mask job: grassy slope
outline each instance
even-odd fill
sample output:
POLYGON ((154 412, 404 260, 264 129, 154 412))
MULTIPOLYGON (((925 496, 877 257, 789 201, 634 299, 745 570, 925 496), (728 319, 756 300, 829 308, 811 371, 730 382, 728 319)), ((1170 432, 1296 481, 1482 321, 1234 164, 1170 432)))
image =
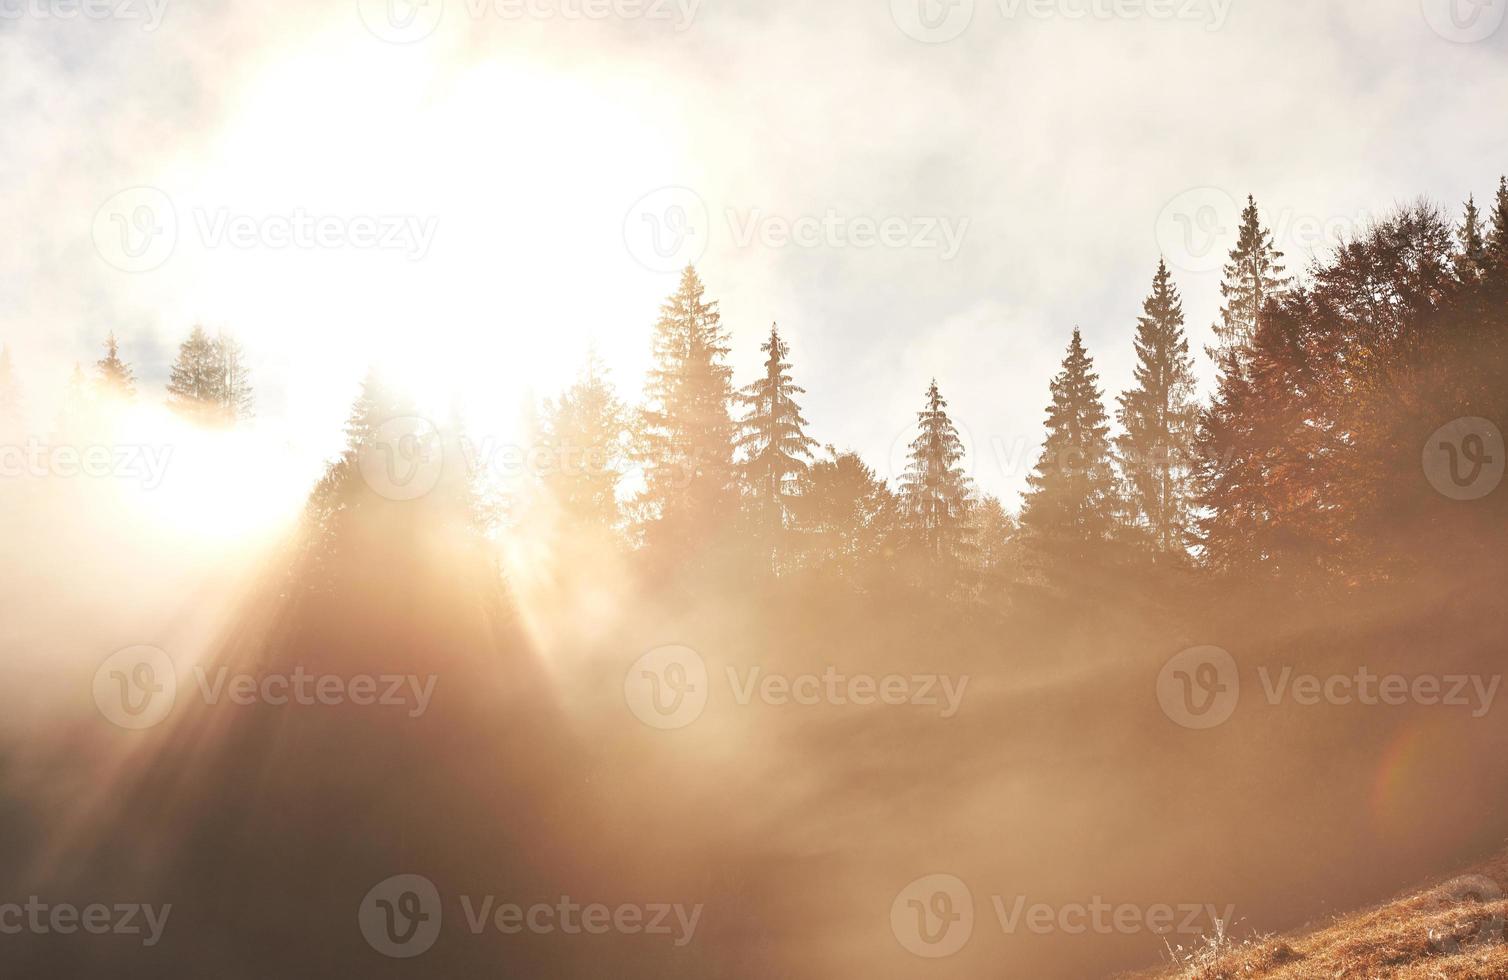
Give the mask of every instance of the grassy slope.
POLYGON ((1508 945, 1504 944, 1504 918, 1508 916, 1508 857, 1507 853, 1456 878, 1436 882, 1376 908, 1342 918, 1328 925, 1293 935, 1267 937, 1199 953, 1181 967, 1140 975, 1146 978, 1179 978, 1183 980, 1235 980, 1239 978, 1269 978, 1273 980, 1310 980, 1340 978, 1419 980, 1442 978, 1508 978, 1508 945))

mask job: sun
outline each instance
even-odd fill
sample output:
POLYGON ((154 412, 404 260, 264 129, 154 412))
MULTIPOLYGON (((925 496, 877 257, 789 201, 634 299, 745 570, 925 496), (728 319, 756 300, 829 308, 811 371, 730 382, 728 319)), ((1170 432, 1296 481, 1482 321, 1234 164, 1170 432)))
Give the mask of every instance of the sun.
POLYGON ((170 270, 181 319, 235 329, 252 350, 277 352, 276 372, 288 379, 276 412, 294 418, 339 422, 365 369, 376 365, 417 394, 426 411, 443 413, 458 404, 491 435, 516 436, 520 406, 564 387, 594 345, 621 383, 638 381, 648 358, 647 329, 667 288, 665 276, 648 273, 625 250, 622 225, 628 210, 648 190, 684 179, 684 159, 674 112, 639 88, 513 59, 466 61, 441 44, 410 49, 324 39, 269 61, 245 87, 224 124, 177 173, 165 175, 178 205, 181 235, 170 270), (237 243, 224 230, 244 227, 249 240, 237 243), (371 244, 373 234, 391 237, 390 248, 371 244))

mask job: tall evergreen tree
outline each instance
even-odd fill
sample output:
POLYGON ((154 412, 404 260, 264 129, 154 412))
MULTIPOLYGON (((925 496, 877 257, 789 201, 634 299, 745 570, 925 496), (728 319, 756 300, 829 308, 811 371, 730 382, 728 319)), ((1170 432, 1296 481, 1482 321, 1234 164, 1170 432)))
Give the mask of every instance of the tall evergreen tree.
POLYGON ((1276 249, 1271 233, 1262 226, 1258 209, 1253 197, 1249 195, 1247 208, 1243 211, 1237 242, 1225 267, 1221 290, 1223 301, 1220 321, 1214 327, 1221 352, 1235 352, 1238 361, 1245 361, 1241 352, 1248 351, 1256 335, 1259 316, 1268 300, 1279 296, 1289 284, 1282 265, 1283 254, 1276 249))
POLYGON ((223 379, 221 360, 215 343, 201 326, 195 325, 188 338, 180 345, 177 357, 171 368, 167 391, 169 408, 180 415, 197 422, 206 422, 217 418, 219 411, 218 400, 223 379))
POLYGON ((1193 446, 1198 416, 1192 360, 1185 332, 1182 302, 1165 262, 1160 263, 1138 324, 1135 346, 1138 358, 1135 374, 1136 387, 1120 396, 1119 422, 1126 431, 1116 442, 1129 487, 1130 505, 1149 530, 1155 550, 1168 556, 1185 552, 1192 527, 1192 490, 1193 446))
POLYGON ((245 361, 244 349, 234 335, 222 331, 217 334, 214 344, 219 366, 219 382, 215 400, 221 421, 231 425, 251 419, 254 413, 254 395, 250 379, 250 371, 245 361))
POLYGON ((828 448, 829 458, 815 460, 802 481, 802 492, 792 499, 811 565, 830 569, 845 578, 862 578, 865 572, 874 567, 894 530, 896 503, 886 484, 853 452, 838 453, 828 448))
POLYGON ((1117 529, 1120 505, 1112 457, 1108 420, 1093 363, 1083 343, 1079 329, 1075 327, 1061 371, 1050 383, 1052 401, 1047 410, 1045 445, 1034 472, 1028 476, 1029 491, 1025 499, 1021 522, 1039 556, 1051 563, 1061 560, 1072 562, 1091 557, 1095 546, 1113 538, 1117 529))
POLYGON ((1487 244, 1487 250, 1490 260, 1497 268, 1502 276, 1504 270, 1508 270, 1508 177, 1502 177, 1496 195, 1492 216, 1492 223, 1487 244))
POLYGON ((964 448, 955 426, 946 412, 947 405, 934 378, 926 392, 924 408, 917 413, 919 433, 910 446, 908 467, 900 480, 899 499, 901 526, 908 544, 935 560, 960 558, 967 549, 971 484, 962 467, 964 448))
POLYGON ((100 392, 114 398, 125 400, 133 399, 135 394, 135 377, 129 365, 122 360, 119 354, 119 344, 112 331, 106 340, 106 356, 97 362, 96 385, 100 392))
POLYGON ((1485 271, 1489 263, 1487 241, 1483 233, 1483 221, 1479 210, 1475 204, 1474 197, 1469 197, 1466 203, 1464 217, 1460 231, 1461 248, 1456 260, 1457 275, 1464 281, 1472 281, 1480 277, 1485 271))
POLYGON ((664 304, 653 335, 653 363, 646 385, 646 406, 642 414, 639 454, 645 466, 644 512, 649 525, 645 530, 648 544, 691 543, 711 533, 729 515, 736 500, 736 478, 733 459, 734 427, 729 408, 734 397, 731 368, 724 363, 730 349, 716 301, 705 300, 705 287, 692 266, 686 266, 677 291, 664 304))
POLYGON ((760 349, 768 355, 763 376, 742 390, 739 397, 746 409, 737 446, 747 455, 741 469, 758 524, 766 530, 784 527, 789 516, 788 496, 794 483, 806 474, 816 442, 805 433, 806 421, 794 397, 805 392, 791 380, 787 346, 778 333, 778 326, 772 324, 770 336, 760 349))
POLYGON ((617 487, 622 478, 629 428, 628 412, 613 390, 606 367, 593 350, 575 383, 556 401, 546 403, 541 424, 541 439, 552 451, 552 464, 542 477, 546 491, 567 521, 603 530, 615 527, 619 519, 617 487))

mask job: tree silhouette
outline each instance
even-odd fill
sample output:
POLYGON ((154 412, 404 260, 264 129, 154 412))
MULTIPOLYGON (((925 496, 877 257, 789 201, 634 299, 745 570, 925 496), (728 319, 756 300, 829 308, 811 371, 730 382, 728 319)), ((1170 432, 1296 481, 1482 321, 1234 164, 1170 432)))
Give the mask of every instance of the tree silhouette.
POLYGON ((1165 262, 1160 262, 1138 323, 1135 345, 1138 361, 1134 375, 1137 386, 1121 396, 1118 420, 1125 431, 1116 442, 1129 487, 1130 505, 1149 530, 1155 551, 1164 555, 1184 555, 1192 529, 1191 496, 1193 442, 1198 418, 1192 360, 1184 330, 1183 305, 1165 262))
POLYGON ((704 300, 705 288, 693 267, 686 266, 677 291, 664 304, 653 334, 653 364, 647 382, 638 453, 645 467, 646 541, 653 546, 684 547, 710 535, 733 511, 736 500, 736 483, 733 459, 734 425, 730 415, 732 369, 723 362, 730 350, 716 302, 704 300))
POLYGON ((132 400, 135 395, 135 378, 130 366, 121 359, 119 353, 119 345, 113 331, 106 340, 106 355, 96 363, 97 370, 96 387, 102 394, 122 400, 132 400))
POLYGON ((947 405, 934 378, 925 395, 925 407, 917 413, 919 433, 910 446, 908 466, 900 481, 899 497, 901 524, 908 545, 933 560, 960 558, 967 545, 967 521, 971 485, 960 464, 964 457, 964 447, 946 410, 947 405))
POLYGON ((771 535, 786 527, 790 510, 788 499, 795 484, 807 471, 815 441, 805 434, 806 421, 794 397, 805 392, 793 382, 789 373, 788 348, 779 335, 777 326, 772 324, 770 336, 760 349, 768 355, 763 376, 742 390, 739 397, 746 409, 737 446, 746 456, 742 471, 756 527, 764 534, 771 535))
POLYGON ((1075 327, 1061 371, 1050 384, 1052 401, 1047 410, 1045 443, 1034 472, 1028 476, 1029 491, 1025 499, 1021 521, 1038 559, 1045 565, 1082 562, 1096 553, 1096 546, 1110 541, 1117 529, 1120 504, 1111 452, 1108 420, 1093 363, 1083 343, 1079 329, 1075 327))

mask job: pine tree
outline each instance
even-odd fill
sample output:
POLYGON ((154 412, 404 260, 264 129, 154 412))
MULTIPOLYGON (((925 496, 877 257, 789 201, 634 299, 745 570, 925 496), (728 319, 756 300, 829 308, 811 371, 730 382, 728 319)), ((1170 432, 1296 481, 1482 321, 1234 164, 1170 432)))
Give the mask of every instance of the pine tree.
POLYGON ((1483 222, 1473 197, 1469 197, 1465 207, 1465 213, 1460 232, 1461 249, 1456 259, 1457 275, 1464 281, 1473 281, 1481 277, 1487 267, 1489 259, 1486 240, 1483 234, 1483 222))
POLYGON ((967 549, 967 524, 971 485, 961 466, 965 449, 946 410, 947 405, 934 378, 927 391, 924 409, 917 413, 919 434, 911 444, 908 468, 900 480, 899 500, 902 529, 909 544, 933 560, 959 558, 967 549))
POLYGON ((120 358, 118 341, 112 331, 106 340, 106 356, 97 362, 96 386, 102 394, 122 400, 132 400, 135 395, 135 378, 130 366, 120 358))
POLYGON ((1243 211, 1237 243, 1225 268, 1221 290, 1224 303, 1221 309, 1221 319, 1214 329, 1222 352, 1237 352, 1237 361, 1242 363, 1255 337, 1260 313, 1269 300, 1280 295, 1289 283, 1282 266, 1283 255, 1275 247, 1272 234, 1261 226, 1259 211, 1253 197, 1249 195, 1247 208, 1243 211))
POLYGON ((773 323, 769 338, 759 349, 767 354, 764 376, 741 391, 740 400, 747 408, 737 446, 747 454, 742 469, 749 496, 758 523, 765 531, 785 527, 789 515, 788 497, 792 484, 806 474, 816 442, 805 434, 806 421, 794 397, 805 390, 794 384, 789 373, 788 348, 778 333, 778 327, 773 323))
POLYGON ((1134 376, 1138 387, 1121 395, 1118 421, 1125 431, 1116 441, 1128 485, 1131 509, 1145 522, 1157 552, 1172 556, 1185 552, 1192 528, 1191 495, 1193 443, 1198 418, 1192 360, 1185 332, 1182 302, 1165 262, 1160 263, 1139 321, 1135 343, 1138 360, 1134 376))
POLYGON ((1508 270, 1508 177, 1502 177, 1496 195, 1492 217, 1492 225, 1488 236, 1487 251, 1490 261, 1499 271, 1499 275, 1505 274, 1504 270, 1508 270))
POLYGON ((802 480, 801 492, 791 500, 811 566, 830 569, 845 578, 860 578, 876 565, 894 531, 896 501, 886 486, 856 453, 840 453, 828 448, 829 458, 815 460, 802 480))
POLYGON ((219 411, 217 402, 222 384, 222 368, 220 356, 215 343, 201 327, 196 325, 188 337, 180 346, 177 358, 171 368, 169 381, 167 385, 168 407, 180 415, 197 422, 205 422, 217 418, 219 411))
POLYGON ((647 518, 646 539, 652 544, 675 542, 684 547, 705 537, 730 515, 737 487, 733 459, 734 425, 730 415, 732 369, 724 363, 730 349, 716 302, 704 300, 705 288, 693 267, 686 266, 677 291, 663 304, 653 339, 653 365, 646 384, 647 407, 642 412, 640 456, 645 466, 644 510, 647 518))
POLYGON ((1112 539, 1118 526, 1119 502, 1109 437, 1109 424, 1093 363, 1082 342, 1081 332, 1075 327, 1062 370, 1050 384, 1052 401, 1047 411, 1046 440, 1035 470, 1028 478, 1029 489, 1020 522, 1038 553, 1050 562, 1057 560, 1077 561, 1091 556, 1096 545, 1112 539))
POLYGON ((244 348, 233 335, 222 331, 218 333, 214 343, 214 351, 218 360, 218 385, 214 399, 220 421, 232 425, 251 419, 254 413, 254 395, 250 380, 250 372, 245 362, 244 348))
POLYGON ((613 528, 620 518, 616 490, 622 477, 629 429, 627 410, 610 385, 607 369, 593 350, 575 383, 556 401, 546 403, 541 424, 542 442, 552 450, 551 466, 543 475, 544 487, 567 520, 601 530, 613 528))

